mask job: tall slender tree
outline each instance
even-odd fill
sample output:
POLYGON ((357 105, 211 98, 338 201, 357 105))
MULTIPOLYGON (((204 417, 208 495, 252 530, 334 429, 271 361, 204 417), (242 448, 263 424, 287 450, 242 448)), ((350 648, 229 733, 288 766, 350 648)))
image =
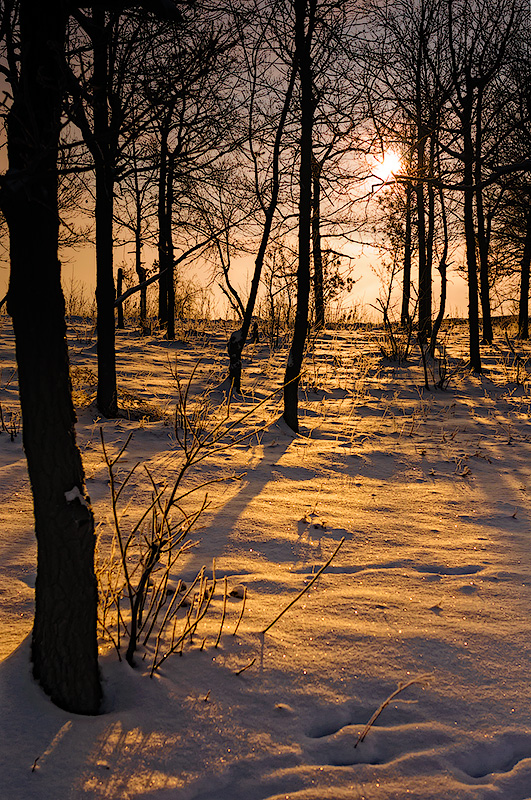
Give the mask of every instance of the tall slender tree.
POLYGON ((295 16, 295 53, 300 85, 300 145, 298 255, 297 278, 297 302, 292 342, 284 377, 284 404, 283 419, 294 432, 299 431, 298 410, 298 391, 307 334, 310 287, 310 258, 312 203, 312 139, 315 104, 312 64, 312 44, 316 23, 317 0, 292 0, 295 16))

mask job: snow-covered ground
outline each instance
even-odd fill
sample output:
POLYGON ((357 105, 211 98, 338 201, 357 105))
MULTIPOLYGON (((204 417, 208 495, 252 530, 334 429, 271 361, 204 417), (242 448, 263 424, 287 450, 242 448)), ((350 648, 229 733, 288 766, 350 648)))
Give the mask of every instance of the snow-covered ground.
MULTIPOLYGON (((426 391, 418 350, 400 367, 381 358, 381 330, 328 331, 316 340, 307 360, 301 403, 301 435, 295 436, 280 422, 280 396, 267 397, 280 385, 286 353, 271 353, 265 344, 249 347, 244 367, 245 398, 231 405, 229 419, 235 421, 263 399, 264 403, 234 428, 250 438, 210 454, 187 479, 189 483, 225 478, 208 486, 209 505, 190 537, 200 543, 178 560, 172 579, 192 580, 203 564, 210 573, 214 557, 218 582, 213 602, 194 639, 149 677, 149 649, 133 670, 103 642, 101 662, 106 712, 89 719, 57 710, 32 681, 29 660, 35 556, 31 501, 20 434, 0 433, 0 798, 7 800, 62 800, 78 798, 125 800, 446 800, 523 800, 531 797, 531 393, 525 383, 525 352, 519 366, 501 333, 496 348, 485 348, 485 376, 455 375, 446 391, 426 391), (229 588, 247 586, 247 603, 237 635, 232 635, 242 608, 242 597, 229 597, 219 647, 213 646, 221 625, 224 576, 229 588), (344 537, 344 542, 327 570, 266 634, 260 633, 318 572, 344 537), (398 687, 410 683, 385 706, 361 743, 356 743, 370 718, 398 687)), ((105 536, 110 516, 108 475, 100 443, 100 425, 111 454, 134 432, 119 468, 122 472, 141 460, 158 482, 171 483, 183 459, 173 426, 178 377, 185 380, 201 356, 192 388, 193 402, 206 407, 200 393, 223 378, 227 332, 220 323, 207 332, 191 331, 174 343, 125 332, 118 333, 118 367, 123 404, 132 419, 98 420, 93 407, 95 348, 79 323, 70 333, 79 440, 95 514, 105 536)), ((13 337, 5 317, 0 326, 0 399, 6 429, 17 429, 13 337)), ((135 519, 149 503, 152 489, 146 470, 136 470, 123 520, 135 519)), ((461 325, 449 334, 452 358, 466 354, 466 330, 461 325)), ((223 396, 214 390, 204 420, 215 422, 223 396)))

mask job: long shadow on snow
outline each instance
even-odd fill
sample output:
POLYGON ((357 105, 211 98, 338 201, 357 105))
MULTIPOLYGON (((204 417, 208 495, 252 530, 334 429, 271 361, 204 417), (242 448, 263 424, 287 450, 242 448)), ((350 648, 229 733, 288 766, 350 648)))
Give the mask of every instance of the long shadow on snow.
MULTIPOLYGON (((233 497, 209 520, 207 532, 202 536, 200 548, 196 551, 187 565, 187 572, 193 574, 205 564, 209 564, 213 558, 220 558, 225 550, 232 530, 249 505, 274 478, 272 472, 297 436, 283 427, 283 422, 272 424, 260 441, 264 447, 264 454, 260 462, 247 472, 247 478, 238 493, 233 497)), ((260 544, 267 544, 268 550, 273 547, 276 552, 266 554, 279 560, 276 543, 280 552, 280 542, 273 538, 268 537, 268 541, 260 544)), ((285 542, 281 548, 285 551, 285 542)))

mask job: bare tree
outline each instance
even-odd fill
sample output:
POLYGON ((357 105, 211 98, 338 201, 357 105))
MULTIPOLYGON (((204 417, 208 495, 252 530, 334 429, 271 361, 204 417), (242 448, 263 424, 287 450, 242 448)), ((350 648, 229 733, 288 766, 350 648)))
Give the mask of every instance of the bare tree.
MULTIPOLYGON (((71 4, 63 0, 50 0, 46 5, 36 0, 20 0, 19 45, 20 60, 12 77, 13 102, 7 122, 9 168, 0 180, 0 203, 9 226, 11 269, 7 303, 15 331, 24 445, 33 496, 38 555, 32 651, 33 673, 55 703, 73 713, 94 714, 99 710, 101 691, 97 659, 97 588, 94 573, 94 519, 86 491, 80 454, 76 444, 64 312, 58 255, 59 218, 57 196, 57 161, 65 88, 64 58, 68 17, 71 4)), ((174 5, 152 0, 145 5, 159 12, 176 14, 174 5)))

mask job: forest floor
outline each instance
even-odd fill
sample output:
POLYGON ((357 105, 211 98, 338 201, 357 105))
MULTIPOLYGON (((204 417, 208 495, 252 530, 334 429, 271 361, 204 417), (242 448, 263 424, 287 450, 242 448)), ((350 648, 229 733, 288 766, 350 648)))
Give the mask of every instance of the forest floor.
POLYGON ((0 321, 0 399, 3 415, 0 455, 0 796, 6 800, 362 800, 523 800, 531 798, 531 388, 527 364, 531 351, 518 342, 515 352, 499 330, 495 346, 483 348, 485 375, 473 376, 463 366, 468 342, 465 325, 454 325, 447 333, 449 384, 445 390, 426 389, 418 347, 402 366, 382 357, 383 331, 377 328, 329 329, 311 343, 300 395, 301 433, 295 436, 281 421, 281 385, 286 353, 261 343, 247 348, 243 377, 244 395, 227 406, 219 385, 226 367, 227 330, 221 325, 185 331, 175 343, 122 330, 117 337, 117 361, 123 419, 101 420, 95 411, 95 346, 89 329, 79 320, 68 327, 79 441, 101 541, 107 542, 112 530, 108 468, 102 451, 100 427, 110 458, 132 437, 115 470, 120 481, 137 462, 120 515, 125 530, 150 507, 154 484, 171 486, 182 463, 183 421, 174 415, 179 381, 183 387, 193 370, 188 408, 197 432, 235 425, 186 477, 185 487, 215 481, 186 499, 188 514, 199 509, 206 491, 209 502, 188 536, 196 544, 179 556, 168 577, 172 586, 182 579, 190 585, 202 566, 212 579, 214 558, 217 588, 196 636, 150 675, 154 642, 139 651, 136 670, 118 659, 115 648, 102 640, 101 667, 105 694, 103 714, 88 719, 57 710, 30 678, 29 647, 36 562, 31 499, 19 425, 13 333, 6 317, 0 321), (309 590, 264 634, 279 612, 307 586, 309 590), (308 585, 343 539, 337 554, 315 583, 308 585), (243 604, 240 586, 248 590, 238 634, 233 635, 243 604), (367 732, 370 718, 400 686, 367 732))

